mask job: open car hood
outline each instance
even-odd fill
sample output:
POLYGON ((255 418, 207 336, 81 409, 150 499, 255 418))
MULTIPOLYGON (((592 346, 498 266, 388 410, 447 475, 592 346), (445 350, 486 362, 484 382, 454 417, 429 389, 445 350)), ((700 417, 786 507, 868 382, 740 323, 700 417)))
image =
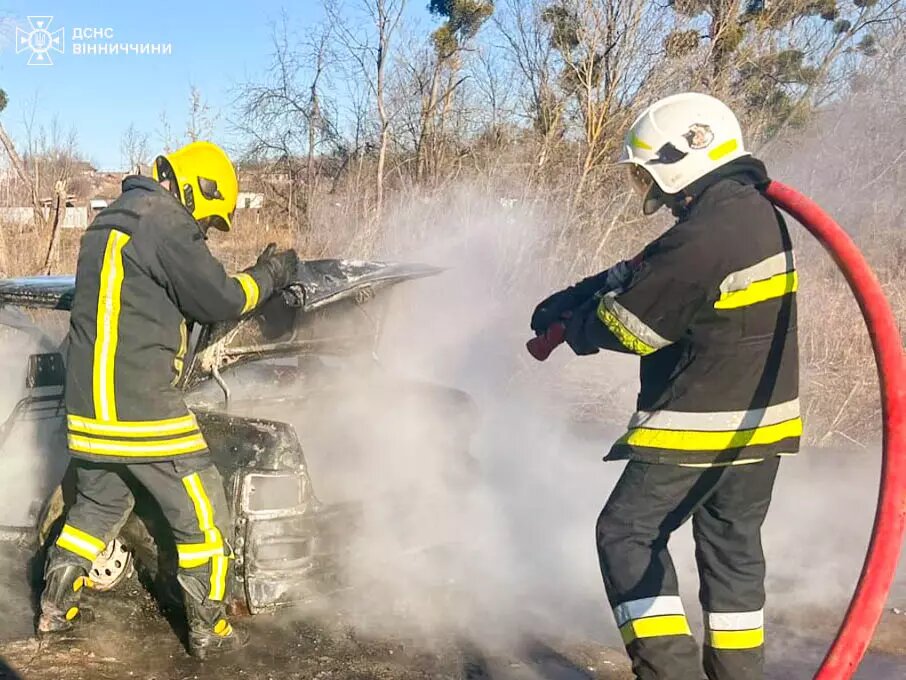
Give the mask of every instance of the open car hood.
POLYGON ((295 281, 304 291, 304 300, 295 304, 284 295, 276 295, 250 315, 239 320, 205 326, 199 335, 181 383, 186 390, 232 366, 270 357, 314 355, 347 355, 363 351, 373 351, 380 333, 386 296, 378 296, 379 291, 403 281, 435 275, 444 270, 424 264, 329 259, 299 262, 295 281))
MULTIPOLYGON (((248 316, 238 320, 202 326, 180 385, 186 390, 231 366, 262 358, 310 354, 347 354, 374 345, 380 330, 382 303, 371 303, 380 290, 404 281, 436 275, 442 268, 416 263, 399 263, 338 259, 299 261, 293 286, 303 289, 302 300, 277 294, 248 316), (368 309, 359 309, 367 301, 368 309)), ((35 276, 0 280, 0 324, 17 327, 30 325, 18 309, 72 310, 76 279, 72 276, 35 276)))
POLYGON ((423 264, 407 263, 389 263, 368 261, 333 259, 299 261, 297 268, 296 282, 301 285, 306 293, 302 311, 312 311, 359 294, 365 289, 374 290, 406 280, 436 275, 443 271, 441 268, 423 264))
MULTIPOLYGON (((303 311, 311 311, 354 295, 365 288, 375 288, 406 280, 439 274, 442 269, 428 265, 336 259, 298 261, 296 281, 305 291, 303 311)), ((71 310, 75 289, 75 276, 32 276, 6 279, 0 279, 0 306, 9 305, 35 309, 71 310)))

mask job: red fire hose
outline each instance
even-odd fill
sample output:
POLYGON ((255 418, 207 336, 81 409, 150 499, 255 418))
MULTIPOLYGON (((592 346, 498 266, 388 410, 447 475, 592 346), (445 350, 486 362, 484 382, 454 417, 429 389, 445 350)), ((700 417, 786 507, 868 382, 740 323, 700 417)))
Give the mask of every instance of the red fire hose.
POLYGON ((791 215, 811 232, 829 252, 846 278, 860 306, 870 335, 879 376, 883 418, 883 455, 879 499, 870 543, 860 578, 848 610, 837 636, 815 676, 815 680, 844 680, 852 677, 864 655, 882 614, 894 578, 906 528, 906 394, 903 347, 897 324, 881 285, 858 249, 846 232, 814 202, 789 187, 774 180, 764 193, 775 205, 791 215))
MULTIPOLYGON (((852 677, 864 656, 881 616, 894 579, 906 529, 906 377, 902 342, 894 316, 880 283, 848 234, 814 202, 782 183, 772 181, 765 192, 766 197, 779 208, 790 214, 813 234, 829 252, 846 278, 861 309, 868 329, 878 370, 882 401, 883 425, 883 455, 879 497, 871 539, 859 581, 843 622, 814 680, 846 680, 852 677)), ((533 357, 543 361, 563 339, 563 324, 556 324, 545 334, 529 341, 528 348, 533 357)))

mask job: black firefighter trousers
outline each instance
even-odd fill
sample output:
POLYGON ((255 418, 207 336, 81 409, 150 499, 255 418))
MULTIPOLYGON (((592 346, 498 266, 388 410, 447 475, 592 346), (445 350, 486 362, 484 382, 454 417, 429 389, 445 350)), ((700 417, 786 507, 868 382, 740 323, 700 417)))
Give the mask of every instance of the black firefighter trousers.
POLYGON ((715 468, 696 468, 629 461, 597 522, 597 543, 600 565, 607 593, 638 680, 701 680, 702 667, 679 594, 677 577, 668 549, 668 539, 673 532, 692 517, 705 630, 703 661, 705 673, 710 680, 762 680, 763 672, 765 562, 761 542, 761 527, 766 517, 779 464, 778 456, 762 462, 715 468))
POLYGON ((76 498, 68 513, 59 537, 49 551, 46 573, 64 565, 76 565, 88 569, 94 560, 117 534, 133 508, 134 499, 124 476, 131 476, 153 496, 172 530, 178 553, 178 580, 184 592, 200 606, 221 611, 227 592, 232 539, 230 518, 221 476, 207 453, 189 458, 137 464, 117 463, 99 464, 73 459, 76 475, 76 498))

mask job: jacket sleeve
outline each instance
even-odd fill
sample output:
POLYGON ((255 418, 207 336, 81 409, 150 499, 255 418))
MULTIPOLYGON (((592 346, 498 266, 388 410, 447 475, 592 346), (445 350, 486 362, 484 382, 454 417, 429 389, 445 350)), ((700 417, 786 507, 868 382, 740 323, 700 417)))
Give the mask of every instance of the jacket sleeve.
POLYGON ((679 340, 687 331, 694 317, 707 301, 712 275, 710 260, 711 249, 694 235, 697 231, 685 223, 673 228, 646 247, 632 277, 624 287, 604 294, 596 303, 586 306, 568 326, 567 341, 578 354, 594 353, 598 348, 632 353, 643 356, 657 351, 679 340))
POLYGON ((270 275, 261 268, 252 267, 229 277, 222 264, 212 255, 198 230, 179 227, 162 228, 158 248, 158 257, 167 280, 168 287, 179 309, 189 318, 202 323, 210 323, 235 319, 253 310, 268 299, 274 290, 270 275))

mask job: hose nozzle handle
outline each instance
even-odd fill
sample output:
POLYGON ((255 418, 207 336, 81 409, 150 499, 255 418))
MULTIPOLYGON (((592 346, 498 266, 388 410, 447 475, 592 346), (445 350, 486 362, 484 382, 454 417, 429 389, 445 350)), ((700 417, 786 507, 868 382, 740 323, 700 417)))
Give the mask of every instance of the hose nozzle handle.
POLYGON ((566 325, 562 322, 556 322, 547 329, 544 334, 535 337, 529 340, 526 344, 527 350, 532 357, 539 361, 545 361, 556 348, 565 341, 566 325))

